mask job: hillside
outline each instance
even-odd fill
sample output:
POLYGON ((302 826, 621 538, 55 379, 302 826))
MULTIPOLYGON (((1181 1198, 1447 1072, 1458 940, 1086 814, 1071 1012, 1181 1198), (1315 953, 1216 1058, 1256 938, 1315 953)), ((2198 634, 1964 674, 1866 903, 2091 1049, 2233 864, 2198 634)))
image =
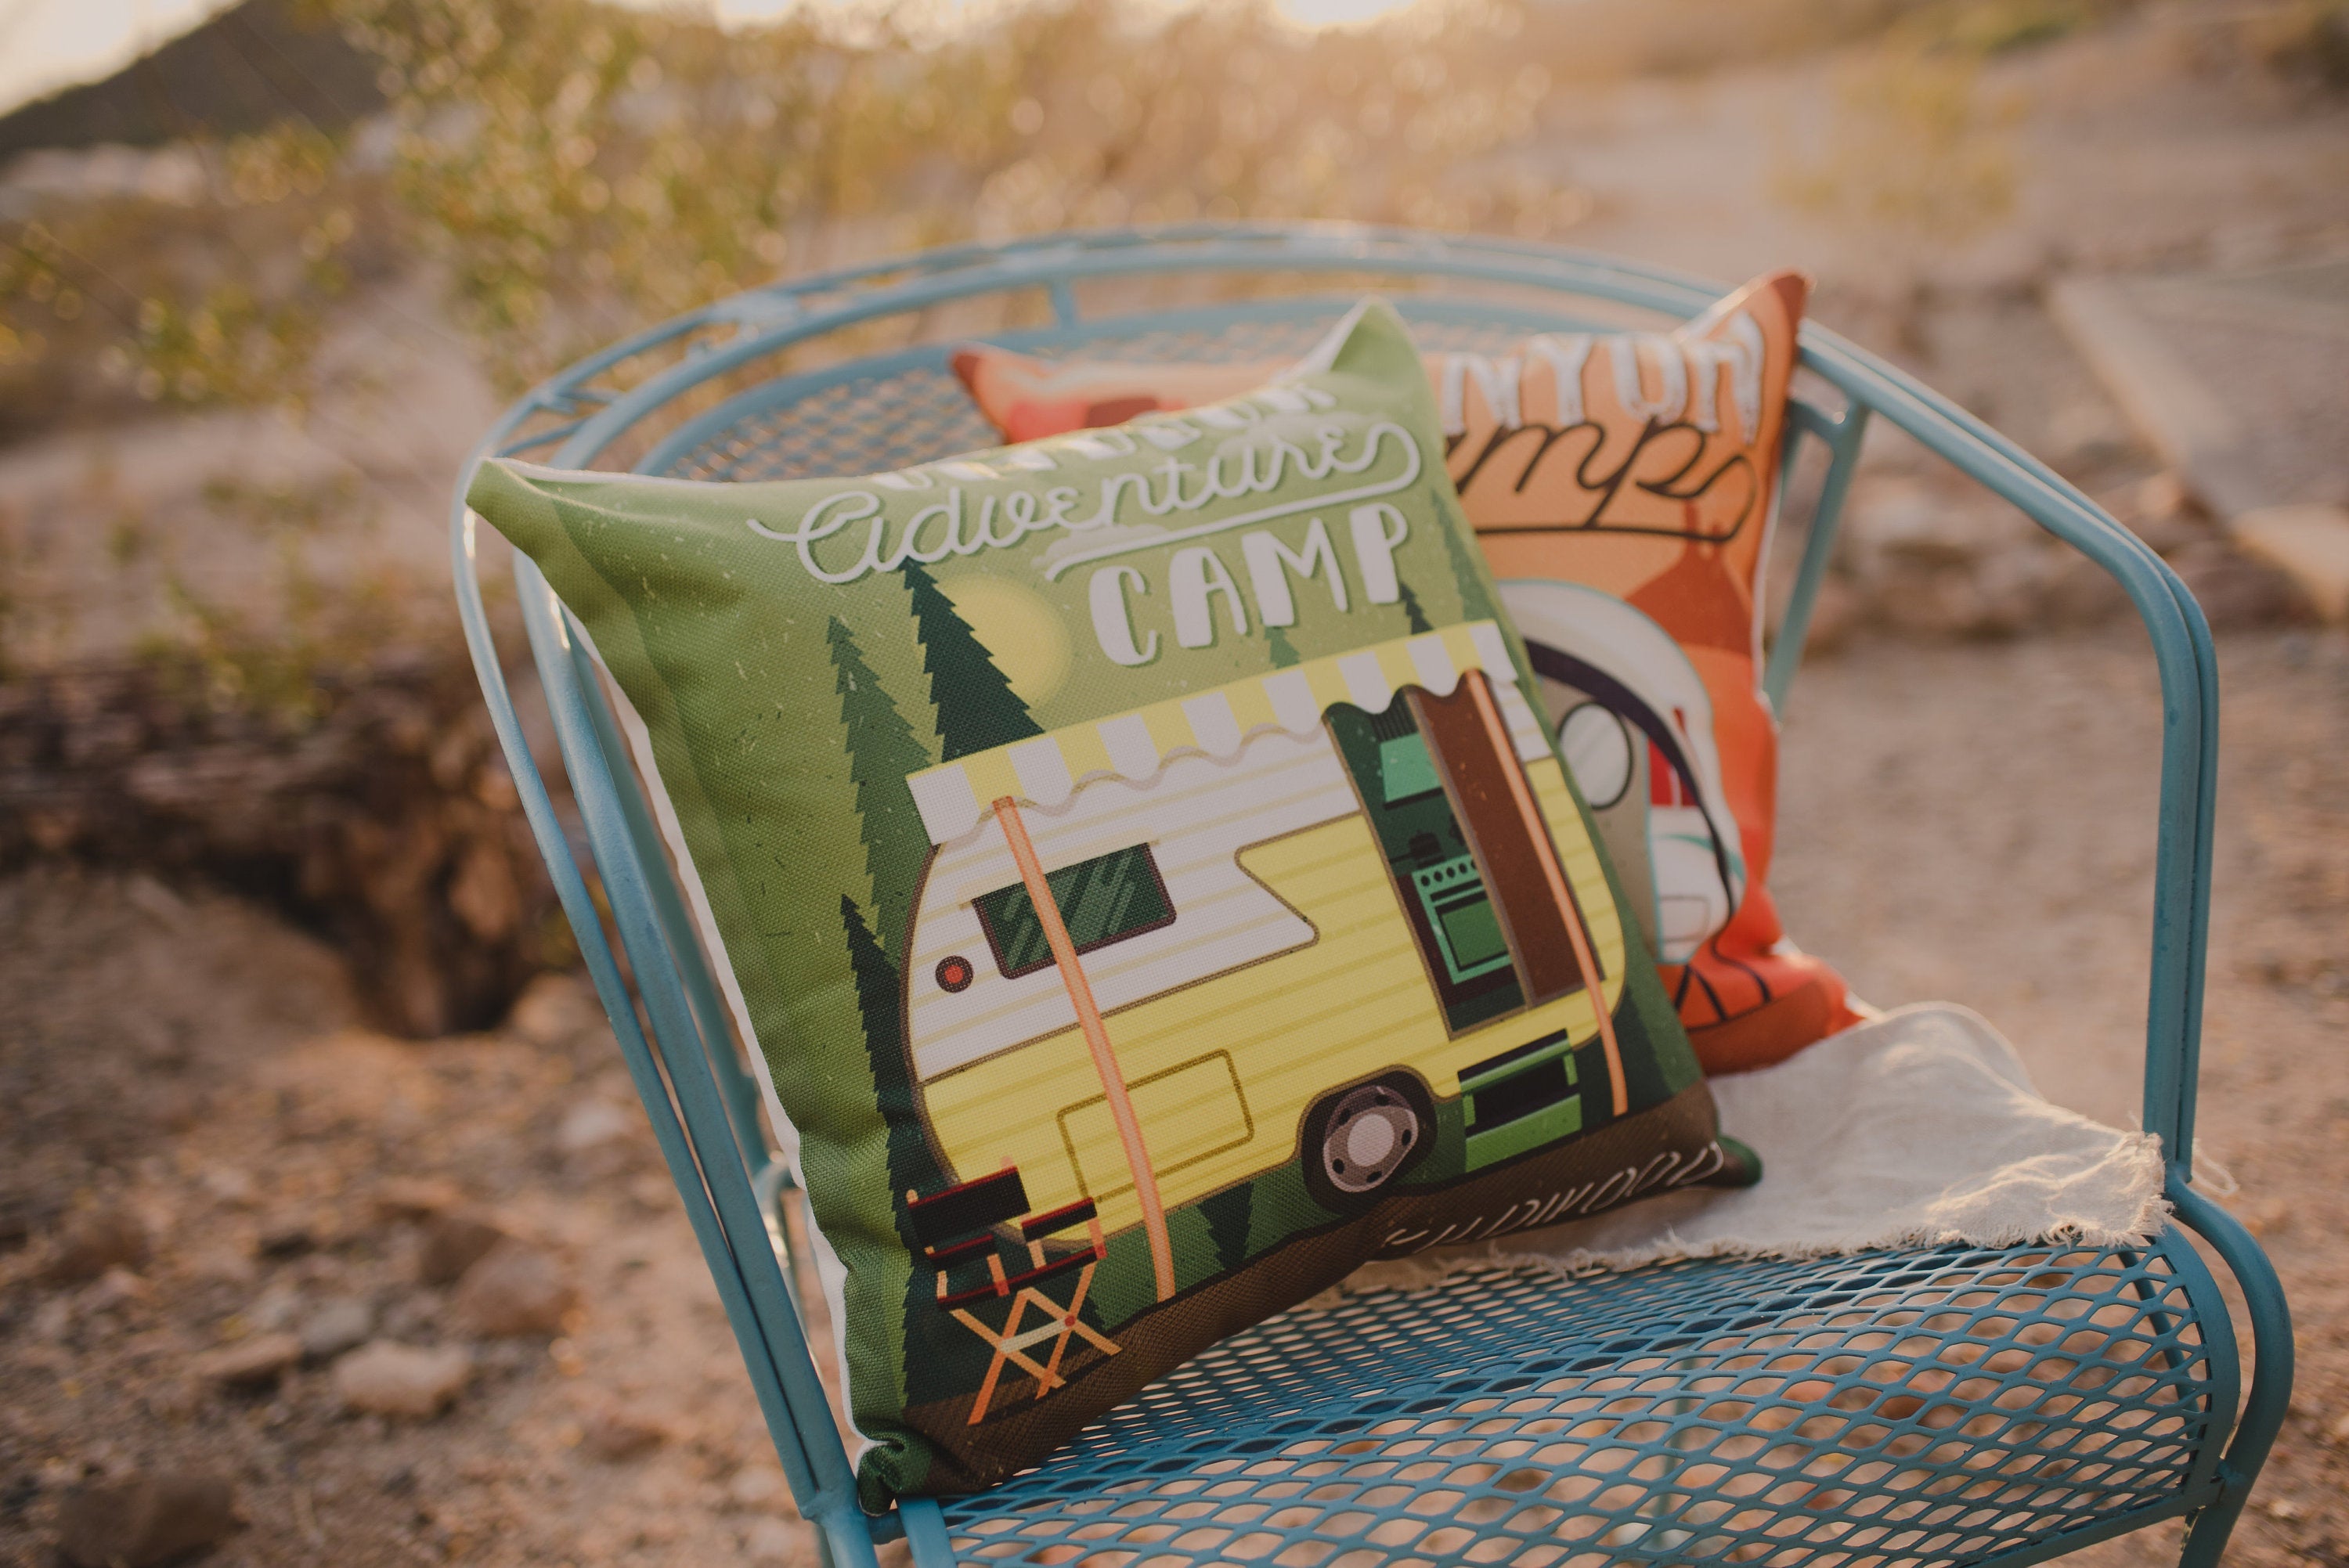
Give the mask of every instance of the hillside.
POLYGON ((373 58, 347 43, 322 7, 309 0, 242 0, 100 81, 63 89, 0 116, 0 160, 36 149, 78 149, 105 143, 150 147, 186 137, 218 138, 261 131, 290 119, 327 132, 340 129, 383 103, 373 58))

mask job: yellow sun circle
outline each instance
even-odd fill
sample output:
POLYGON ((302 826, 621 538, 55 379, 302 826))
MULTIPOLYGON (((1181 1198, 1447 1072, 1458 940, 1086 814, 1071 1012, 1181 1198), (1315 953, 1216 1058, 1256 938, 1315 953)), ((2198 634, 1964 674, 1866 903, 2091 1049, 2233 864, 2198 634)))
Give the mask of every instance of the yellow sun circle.
POLYGON ((993 577, 972 577, 940 584, 949 600, 1021 700, 1032 707, 1047 701, 1060 690, 1070 672, 1073 654, 1070 635, 1057 610, 1039 594, 1013 582, 993 577))

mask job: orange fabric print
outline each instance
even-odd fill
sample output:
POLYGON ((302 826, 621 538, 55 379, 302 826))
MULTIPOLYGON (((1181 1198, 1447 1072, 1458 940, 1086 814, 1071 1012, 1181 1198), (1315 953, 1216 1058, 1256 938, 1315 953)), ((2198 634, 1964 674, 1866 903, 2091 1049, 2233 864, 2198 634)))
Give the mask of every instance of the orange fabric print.
MULTIPOLYGON (((1671 334, 1537 334, 1501 356, 1437 353, 1424 357, 1443 412, 1449 469, 1532 656, 1552 721, 1705 1068, 1721 1073, 1766 1065, 1859 1019, 1838 975, 1786 939, 1766 886, 1775 834, 1778 727, 1760 688, 1760 583, 1774 513, 1786 407, 1808 281, 1790 271, 1758 279, 1671 334)), ((1026 440, 1229 397, 1270 378, 1279 365, 1057 364, 982 346, 957 352, 953 367, 1007 439, 1026 440)))

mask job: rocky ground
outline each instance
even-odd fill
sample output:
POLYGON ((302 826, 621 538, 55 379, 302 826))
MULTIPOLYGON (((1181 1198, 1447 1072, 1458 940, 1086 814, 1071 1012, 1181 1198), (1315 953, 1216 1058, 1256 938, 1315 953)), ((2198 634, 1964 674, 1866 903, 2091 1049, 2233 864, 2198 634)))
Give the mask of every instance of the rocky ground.
POLYGON ((248 906, 150 881, 36 872, 0 887, 0 986, 13 1000, 0 1034, 0 1562, 49 1563, 61 1537, 99 1563, 113 1551, 145 1563, 168 1541, 114 1539, 156 1487, 212 1482, 218 1504, 187 1504, 224 1563, 800 1562, 810 1556, 718 1304, 593 998, 567 978, 541 983, 502 1031, 415 1044, 359 1028, 353 980, 334 954, 248 906))
MULTIPOLYGON (((592 999, 567 977, 540 982, 499 1031, 413 1043, 360 1027, 353 980, 335 955, 252 906, 145 879, 41 871, 0 883, 0 1560, 48 1564, 58 1542, 136 1519, 118 1488, 215 1482, 220 1563, 592 1563, 810 1562, 723 1318, 592 999)), ((1806 673, 1791 717, 1778 884, 1792 928, 1880 1005, 1947 996, 1978 1006, 2013 1036, 2046 1093, 2117 1123, 2136 1106, 2158 713, 2141 636, 2117 627, 1997 645, 1863 640, 1806 673)), ((2295 1410, 2230 1562, 2275 1564, 2349 1561, 2349 1267, 2329 1243, 2345 1217, 2349 1070, 2327 1050, 2349 1025, 2349 823, 2329 760, 2349 753, 2349 634, 2301 629, 2221 637, 2228 710, 2203 1109, 2204 1156, 2239 1188, 2227 1202, 2264 1237, 2292 1294, 2302 1363, 2295 1410)), ((2165 1561, 2159 1532, 2083 1555, 2097 1565, 2165 1561)))

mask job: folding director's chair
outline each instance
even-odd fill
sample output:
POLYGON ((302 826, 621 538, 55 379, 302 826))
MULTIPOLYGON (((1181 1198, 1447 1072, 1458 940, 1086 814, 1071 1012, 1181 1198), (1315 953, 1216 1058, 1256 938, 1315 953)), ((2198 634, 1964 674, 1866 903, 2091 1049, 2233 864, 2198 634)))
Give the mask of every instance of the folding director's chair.
POLYGON ((1118 1346, 1079 1315, 1106 1245, 1094 1202, 1089 1198, 1033 1216, 1018 1170, 1007 1165, 1002 1171, 926 1196, 906 1192, 908 1217, 936 1275, 938 1305, 990 1346, 993 1354, 968 1421, 975 1426, 986 1418, 1007 1366, 1031 1377, 1038 1399, 1063 1383, 1061 1369, 1071 1339, 1081 1339, 1105 1356, 1116 1354, 1118 1346), (1006 1274, 996 1228, 1014 1224, 1026 1254, 1020 1273, 1006 1274), (1088 1228, 1083 1248, 1048 1255, 1046 1240, 1080 1226, 1088 1228), (973 1268, 984 1271, 976 1284, 952 1289, 952 1275, 973 1268), (1047 1292, 1056 1281, 1065 1281, 1070 1299, 1056 1303, 1047 1292), (991 1326, 978 1314, 999 1306, 1002 1321, 991 1326), (1041 1363, 1029 1353, 1050 1341, 1041 1363))
MULTIPOLYGON (((475 577, 476 536, 459 493, 451 532, 464 627, 523 801, 727 1308, 796 1500, 833 1563, 874 1565, 876 1544, 905 1537, 918 1564, 1274 1565, 1702 1563, 2029 1563, 2170 1517, 2187 1519, 2183 1562, 2216 1564, 2284 1415, 2292 1371, 2289 1321, 2277 1277, 2250 1235, 2190 1184, 2217 740, 2216 668, 2203 617, 2158 556, 2039 461, 1910 377, 1812 325, 1786 456, 1818 442, 1828 461, 1764 683, 1784 706, 1868 423, 1886 419, 2087 554, 2120 582, 2150 632, 2165 710, 2143 1123, 2163 1140, 2178 1223, 2147 1246, 1950 1247, 1810 1260, 1693 1260, 1574 1282, 1532 1274, 1474 1274, 1419 1293, 1364 1295, 1309 1322, 1278 1318, 1222 1344, 1104 1417, 1039 1467, 980 1496, 908 1500, 876 1518, 859 1509, 850 1459, 812 1362, 781 1239, 790 1178, 762 1132, 758 1097, 619 732, 590 665, 529 562, 514 562, 521 612, 585 835, 574 848, 524 743, 475 577), (2234 1275, 2247 1310, 2254 1369, 2245 1384, 2235 1327, 2192 1234, 2234 1275)), ((740 294, 629 339, 539 386, 495 423, 481 451, 708 480, 875 471, 993 443, 946 364, 953 342, 978 335, 1045 355, 1238 359, 1303 349, 1367 287, 1389 291, 1428 347, 1492 350, 1528 333, 1694 315, 1721 292, 1702 282, 1553 247, 1363 228, 1254 226, 1080 233, 939 251, 740 294)), ((1029 1215, 1015 1174, 924 1233, 942 1289, 994 1348, 1005 1398, 1050 1381, 1062 1355, 1113 1352, 1067 1331, 1100 1245, 1091 1216, 1029 1215), (1092 1246, 1043 1245, 1084 1220, 1092 1246)))

